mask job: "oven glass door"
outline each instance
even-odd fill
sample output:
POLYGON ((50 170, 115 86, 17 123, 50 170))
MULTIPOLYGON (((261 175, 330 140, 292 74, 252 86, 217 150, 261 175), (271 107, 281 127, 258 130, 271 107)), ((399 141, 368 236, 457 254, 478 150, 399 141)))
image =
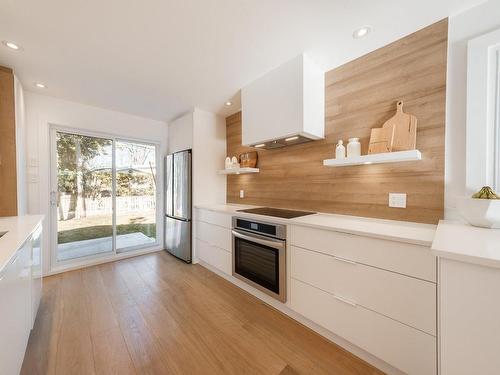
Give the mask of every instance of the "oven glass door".
POLYGON ((279 249, 261 244, 245 239, 235 237, 234 240, 234 272, 279 295, 280 293, 280 253, 279 249))

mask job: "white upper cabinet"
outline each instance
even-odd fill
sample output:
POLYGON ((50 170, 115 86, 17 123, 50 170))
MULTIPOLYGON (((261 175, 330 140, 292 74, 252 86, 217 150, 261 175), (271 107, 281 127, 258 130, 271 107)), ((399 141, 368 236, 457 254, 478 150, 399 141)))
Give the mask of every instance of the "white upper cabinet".
POLYGON ((325 90, 324 77, 324 72, 315 65, 306 55, 302 54, 273 70, 245 87, 241 89, 242 111, 242 144, 246 146, 258 146, 262 148, 273 148, 324 138, 324 109, 325 105, 324 94, 325 90))

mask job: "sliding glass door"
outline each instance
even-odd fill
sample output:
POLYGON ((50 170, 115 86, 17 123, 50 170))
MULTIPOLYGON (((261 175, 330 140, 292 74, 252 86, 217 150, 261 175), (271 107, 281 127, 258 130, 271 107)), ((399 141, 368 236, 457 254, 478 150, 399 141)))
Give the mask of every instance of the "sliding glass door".
POLYGON ((116 141, 116 217, 117 229, 116 246, 118 253, 139 247, 156 243, 156 151, 153 145, 122 141, 116 141))
POLYGON ((56 132, 57 172, 57 262, 99 254, 113 252, 113 213, 112 204, 113 156, 113 141, 110 139, 56 132))
POLYGON ((51 133, 54 165, 51 197, 52 211, 55 218, 55 263, 70 262, 87 258, 113 254, 157 245, 157 167, 156 162, 157 146, 133 141, 73 133, 52 129, 51 133))

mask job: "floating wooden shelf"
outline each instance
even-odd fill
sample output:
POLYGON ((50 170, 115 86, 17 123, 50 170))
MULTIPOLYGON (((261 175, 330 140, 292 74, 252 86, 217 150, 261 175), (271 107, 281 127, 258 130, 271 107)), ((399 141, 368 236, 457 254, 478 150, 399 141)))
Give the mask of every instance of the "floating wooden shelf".
POLYGON ((334 167, 348 166, 361 165, 372 164, 391 163, 421 160, 422 156, 420 150, 410 150, 406 151, 401 151, 395 152, 364 155, 358 157, 354 157, 342 159, 328 159, 323 161, 323 166, 334 167))
POLYGON ((259 173, 259 168, 254 168, 247 167, 243 168, 233 168, 229 169, 219 170, 219 174, 229 175, 230 174, 240 174, 255 173, 259 173))

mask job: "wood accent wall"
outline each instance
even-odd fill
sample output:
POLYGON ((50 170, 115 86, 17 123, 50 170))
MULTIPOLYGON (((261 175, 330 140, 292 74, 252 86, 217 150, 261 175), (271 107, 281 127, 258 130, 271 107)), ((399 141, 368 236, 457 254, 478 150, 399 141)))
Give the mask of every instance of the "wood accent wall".
POLYGON ((16 160, 16 144, 15 111, 14 80, 13 73, 11 69, 0 66, 0 216, 13 216, 17 215, 17 183, 16 160))
MULTIPOLYGON (((445 19, 326 73, 325 103, 326 129, 326 139, 274 150, 258 150, 260 174, 231 175, 227 177, 227 202, 296 209, 435 224, 443 217, 444 205, 445 106, 448 20, 445 19), (404 111, 414 115, 418 118, 417 147, 422 153, 422 161, 375 165, 329 168, 322 165, 323 159, 333 158, 337 140, 359 137, 362 145, 362 155, 367 153, 371 128, 380 126, 394 114, 397 100, 404 100, 404 111), (388 208, 388 192, 407 193, 407 209, 388 208), (245 190, 245 199, 239 199, 239 189, 245 190)), ((252 149, 241 146, 241 112, 226 118, 227 134, 227 154, 233 156, 252 149)))

